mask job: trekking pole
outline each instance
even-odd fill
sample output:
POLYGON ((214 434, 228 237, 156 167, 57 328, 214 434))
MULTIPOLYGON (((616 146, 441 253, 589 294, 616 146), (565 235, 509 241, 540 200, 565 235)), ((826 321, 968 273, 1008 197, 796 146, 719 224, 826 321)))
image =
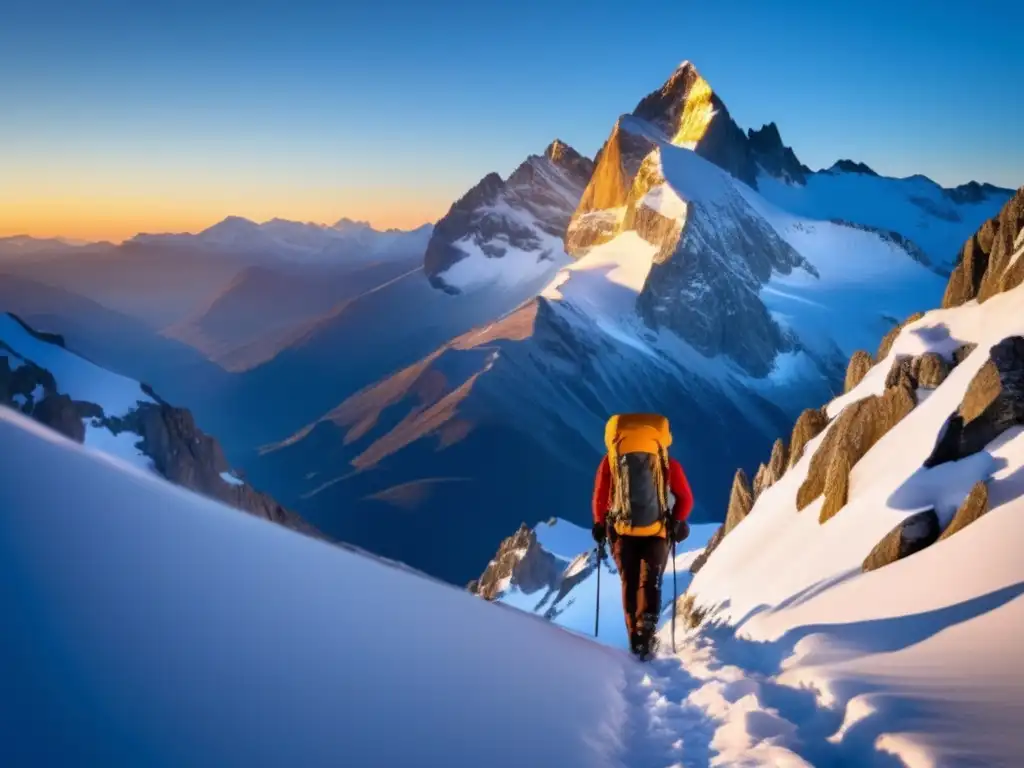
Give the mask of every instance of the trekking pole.
POLYGON ((672 636, 672 647, 673 653, 676 653, 676 614, 678 598, 677 593, 676 564, 676 542, 673 540, 672 547, 673 577, 673 604, 671 630, 672 636))
POLYGON ((600 603, 601 568, 601 563, 603 559, 603 544, 598 544, 596 548, 597 585, 596 590, 595 630, 594 633, 596 639, 598 637, 599 629, 600 603))

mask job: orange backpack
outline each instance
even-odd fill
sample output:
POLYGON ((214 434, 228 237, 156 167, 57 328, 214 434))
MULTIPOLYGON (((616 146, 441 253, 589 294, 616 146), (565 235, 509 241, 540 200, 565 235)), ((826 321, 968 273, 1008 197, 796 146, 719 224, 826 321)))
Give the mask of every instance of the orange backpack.
POLYGON ((613 415, 606 424, 605 439, 612 479, 612 499, 608 515, 617 533, 635 536, 666 536, 665 522, 669 513, 668 494, 669 460, 668 449, 672 442, 668 419, 658 414, 633 413, 613 415))

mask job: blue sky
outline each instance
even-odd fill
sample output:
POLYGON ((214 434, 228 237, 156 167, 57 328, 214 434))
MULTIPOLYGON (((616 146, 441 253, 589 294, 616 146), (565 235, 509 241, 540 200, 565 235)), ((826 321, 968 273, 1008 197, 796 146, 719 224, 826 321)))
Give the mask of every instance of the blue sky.
POLYGON ((846 2, 619 2, 564 0, 501 2, 307 2, 267 3, 38 1, 5 4, 0 13, 0 140, 7 168, 0 180, 0 233, 75 234, 76 230, 188 228, 232 214, 327 220, 349 215, 402 226, 435 217, 488 170, 505 174, 557 136, 590 155, 600 147, 615 119, 663 81, 683 58, 693 60, 744 128, 774 120, 799 157, 814 169, 848 156, 893 176, 924 173, 947 185, 975 178, 1014 187, 1024 183, 1024 102, 1023 5, 1005 0, 953 4, 905 0, 846 2))

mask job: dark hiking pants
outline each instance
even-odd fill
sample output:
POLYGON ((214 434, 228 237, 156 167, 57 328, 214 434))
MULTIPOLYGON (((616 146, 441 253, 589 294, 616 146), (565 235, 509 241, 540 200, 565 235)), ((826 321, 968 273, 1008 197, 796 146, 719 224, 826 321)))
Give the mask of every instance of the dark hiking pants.
POLYGON ((654 633, 661 606, 660 596, 662 575, 666 565, 669 547, 667 539, 655 536, 641 537, 618 535, 613 534, 612 554, 620 573, 626 626, 631 638, 638 633, 654 633))

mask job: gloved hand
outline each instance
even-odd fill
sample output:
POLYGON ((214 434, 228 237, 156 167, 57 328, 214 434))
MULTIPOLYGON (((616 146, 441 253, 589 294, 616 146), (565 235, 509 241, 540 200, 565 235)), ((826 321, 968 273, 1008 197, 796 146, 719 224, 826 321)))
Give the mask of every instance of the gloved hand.
POLYGON ((671 522, 670 525, 669 535, 672 542, 677 543, 684 541, 689 536, 690 530, 687 520, 677 520, 671 522))
POLYGON ((604 544, 607 538, 607 525, 604 523, 594 523, 592 529, 592 537, 599 546, 604 544))

